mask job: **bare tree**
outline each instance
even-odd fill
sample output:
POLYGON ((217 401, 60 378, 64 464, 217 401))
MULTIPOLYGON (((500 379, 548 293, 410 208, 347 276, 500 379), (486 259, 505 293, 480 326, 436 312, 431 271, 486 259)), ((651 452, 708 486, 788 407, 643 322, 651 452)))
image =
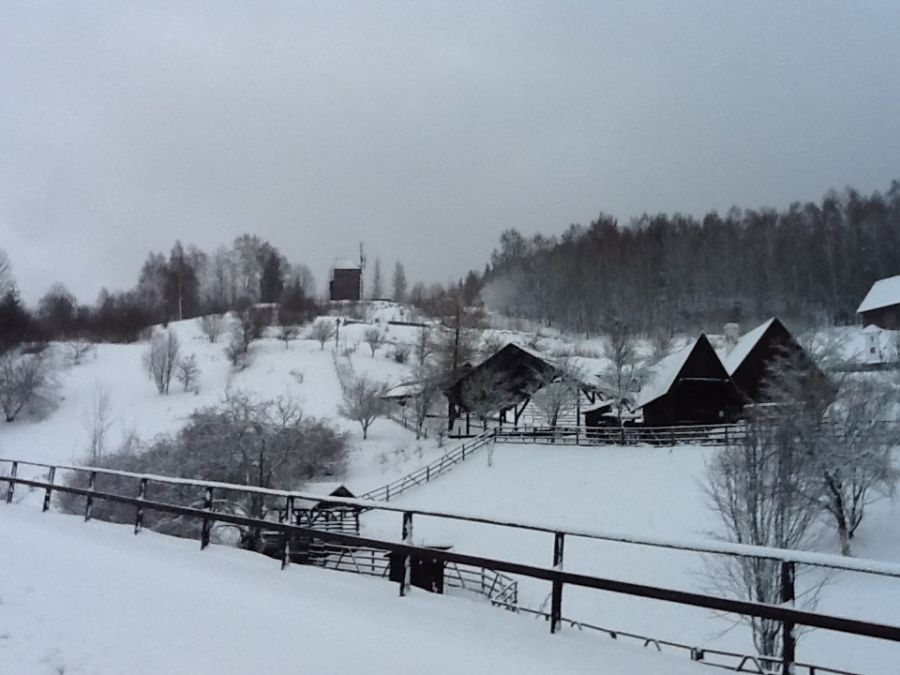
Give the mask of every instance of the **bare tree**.
POLYGON ((68 357, 70 363, 75 366, 80 365, 85 358, 90 355, 96 353, 96 345, 88 340, 80 338, 76 338, 65 343, 68 357))
MULTIPOLYGON (((744 439, 717 452, 707 467, 705 490, 711 507, 720 517, 727 541, 751 545, 792 549, 799 549, 809 544, 813 531, 813 525, 820 512, 816 504, 806 497, 813 486, 809 455, 791 424, 773 424, 771 420, 754 419, 750 422, 744 439)), ((779 560, 728 556, 714 563, 714 580, 727 592, 733 592, 749 600, 769 604, 781 604, 781 572, 779 560)), ((752 631, 755 648, 761 656, 778 656, 781 652, 781 623, 774 620, 744 617, 752 631)))
POLYGON ((144 355, 144 363, 160 394, 168 394, 172 375, 177 365, 180 346, 176 334, 170 330, 157 331, 153 336, 147 350, 144 355))
POLYGON ((299 328, 296 324, 290 323, 282 323, 280 326, 278 335, 280 340, 284 342, 285 348, 289 349, 289 343, 296 338, 299 332, 299 328))
POLYGON ((843 555, 850 556, 852 539, 864 516, 866 507, 880 497, 893 493, 897 477, 892 461, 892 450, 900 441, 893 425, 885 424, 896 399, 896 394, 888 388, 869 381, 846 381, 837 399, 827 413, 826 426, 818 439, 809 439, 814 458, 814 476, 819 480, 811 487, 814 491, 811 496, 829 516, 836 529, 843 555))
POLYGON ((363 432, 363 440, 367 439, 368 429, 376 419, 386 414, 387 408, 386 403, 382 397, 385 391, 385 386, 364 376, 357 376, 343 389, 343 403, 338 407, 341 415, 359 423, 363 432))
POLYGON ((254 316, 248 310, 237 315, 237 321, 232 325, 228 344, 225 349, 226 355, 234 368, 240 370, 246 368, 250 360, 250 347, 253 340, 257 337, 260 330, 259 326, 258 317, 254 316))
POLYGON ((370 349, 373 358, 378 348, 384 342, 384 335, 377 327, 367 328, 364 334, 364 338, 370 349))
POLYGON ((309 337, 320 342, 320 349, 324 350, 325 343, 335 335, 335 326, 329 319, 321 318, 315 321, 312 325, 309 332, 309 337))
POLYGON ((198 381, 200 373, 200 369, 197 363, 197 359, 195 354, 178 359, 176 377, 183 387, 183 391, 198 393, 199 391, 198 381))
POLYGON ((3 410, 6 422, 11 423, 24 411, 29 410, 35 413, 41 413, 54 402, 55 372, 51 358, 45 350, 29 351, 19 347, 0 354, 0 406, 3 410))
POLYGON ((198 318, 198 323, 202 332, 211 344, 216 343, 224 328, 224 318, 222 314, 209 314, 198 318))
POLYGON ((88 408, 83 413, 82 420, 88 438, 87 457, 89 463, 94 466, 105 456, 107 437, 113 423, 111 416, 111 395, 108 388, 98 384, 94 388, 88 408))
POLYGON ((540 411, 551 427, 557 426, 561 414, 576 407, 583 379, 582 371, 574 360, 567 359, 558 363, 556 372, 545 378, 545 383, 532 395, 532 402, 540 411))
POLYGON ((610 366, 598 376, 600 386, 611 396, 621 426, 624 411, 630 408, 641 385, 641 381, 647 372, 637 353, 637 336, 628 325, 620 321, 614 321, 603 341, 603 352, 610 366))

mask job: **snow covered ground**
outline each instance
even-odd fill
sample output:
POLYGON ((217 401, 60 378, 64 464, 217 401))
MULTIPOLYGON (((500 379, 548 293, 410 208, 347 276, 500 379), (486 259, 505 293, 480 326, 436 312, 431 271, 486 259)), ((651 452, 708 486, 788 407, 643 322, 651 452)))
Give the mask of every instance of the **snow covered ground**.
POLYGON ((0 519, 0 671, 5 675, 155 675, 161 673, 224 674, 267 673, 367 673, 373 675, 486 673, 514 675, 560 673, 696 674, 707 670, 678 657, 570 631, 551 637, 545 623, 462 599, 417 592, 399 599, 396 585, 380 580, 298 566, 280 572, 277 562, 256 554, 215 546, 201 552, 196 542, 145 532, 135 538, 129 528, 93 521, 84 525, 77 517, 43 513, 26 505, 1 505, 0 519))
MULTIPOLYGON (((709 447, 565 447, 497 444, 490 468, 485 451, 427 487, 405 493, 394 505, 478 514, 491 518, 535 522, 562 529, 579 528, 670 539, 706 537, 719 526, 715 516, 705 507, 701 485, 705 463, 716 449, 709 447)), ((607 627, 691 644, 753 653, 748 631, 742 625, 724 633, 732 624, 708 611, 573 587, 564 593, 563 615, 607 627)), ((707 555, 571 538, 566 540, 565 569, 635 582, 722 594, 710 579, 707 555)), ((449 544, 459 551, 542 565, 552 564, 553 539, 547 534, 421 517, 413 525, 417 544, 449 544)), ((900 580, 843 572, 832 575, 818 602, 818 611, 900 625, 900 580)), ((898 644, 815 631, 801 638, 797 655, 800 660, 867 673, 900 672, 900 648, 898 644)), ((885 499, 871 507, 853 545, 856 556, 900 562, 900 505, 885 499)), ((397 540, 401 530, 398 514, 368 513, 363 518, 364 532, 397 540)), ((520 582, 520 602, 535 608, 547 601, 549 583, 523 578, 520 582)), ((819 573, 801 571, 797 591, 808 588, 819 573)), ((837 541, 826 536, 819 543, 819 551, 838 553, 837 541)))
MULTIPOLYGON (((219 403, 229 391, 244 391, 258 398, 288 397, 296 401, 307 416, 321 417, 350 434, 350 459, 346 481, 353 491, 361 492, 382 485, 425 464, 444 452, 433 439, 416 440, 413 433, 386 419, 376 420, 364 442, 359 425, 338 415, 341 393, 334 366, 333 341, 322 350, 318 342, 300 338, 287 345, 273 337, 253 341, 250 366, 235 373, 223 352, 228 335, 221 336, 216 344, 208 343, 194 320, 169 324, 180 340, 181 356, 195 354, 201 371, 198 394, 186 392, 173 380, 168 396, 158 395, 141 362, 147 343, 124 345, 102 344, 78 366, 65 365, 59 372, 58 407, 42 421, 22 419, 10 424, 0 424, 0 456, 50 463, 82 463, 88 446, 88 424, 96 391, 109 393, 111 426, 106 445, 108 450, 115 450, 127 435, 134 434, 145 442, 160 434, 179 430, 194 409, 219 403)), ((408 378, 408 368, 391 359, 392 344, 382 345, 373 357, 362 335, 372 325, 356 324, 341 328, 341 348, 353 350, 349 358, 355 371, 393 385, 408 378)), ((411 343, 416 339, 418 329, 381 323, 389 340, 411 343)), ((65 347, 56 346, 60 362, 64 362, 65 347)))
MULTIPOLYGON (((224 354, 224 335, 216 345, 207 343, 194 320, 171 324, 181 340, 182 355, 196 354, 202 372, 199 394, 183 393, 175 382, 170 396, 158 396, 140 361, 147 345, 98 345, 96 355, 59 373, 59 405, 44 421, 22 420, 0 426, 0 456, 59 463, 79 462, 87 446, 87 419, 95 391, 110 393, 112 426, 107 447, 114 450, 123 436, 133 432, 143 439, 178 430, 194 409, 219 402, 227 391, 243 390, 262 398, 288 396, 298 401, 306 414, 327 419, 350 434, 350 463, 345 482, 357 494, 388 482, 431 461, 454 444, 440 448, 434 439, 416 441, 413 434, 390 420, 377 420, 364 442, 358 425, 337 415, 340 395, 331 346, 300 338, 286 346, 272 336, 252 343, 253 360, 247 369, 234 373, 224 354)), ((498 445, 490 468, 484 450, 446 476, 402 496, 401 504, 541 522, 564 529, 581 527, 672 538, 704 536, 718 524, 705 506, 700 485, 706 460, 716 449, 684 446, 676 448, 586 448, 498 445)), ((721 634, 730 625, 708 612, 571 588, 564 594, 564 615, 605 626, 702 645, 753 652, 743 626, 721 634)), ((706 560, 695 555, 569 538, 566 544, 566 569, 679 588, 712 590, 706 560)), ((105 542, 105 526, 93 523, 86 528, 50 517, 34 522, 28 514, 15 516, 35 529, 33 550, 14 534, 8 546, 0 533, 0 622, 14 595, 40 588, 39 582, 7 582, 7 570, 50 565, 53 560, 73 567, 91 556, 75 541, 89 531, 105 542)), ((417 544, 452 544, 456 550, 545 565, 551 563, 551 536, 421 518, 414 525, 417 544)), ((347 351, 354 370, 393 385, 409 379, 409 367, 392 360, 392 344, 382 345, 373 357, 363 337, 366 329, 378 324, 390 343, 415 344, 420 332, 416 327, 388 325, 387 320, 411 318, 387 302, 372 309, 370 322, 341 327, 339 356, 347 351)), ((900 624, 900 584, 896 580, 843 573, 832 577, 818 606, 823 611, 900 624)), ((819 631, 801 638, 799 658, 860 671, 900 673, 900 645, 846 638, 819 631)), ((392 585, 319 570, 293 570, 266 592, 276 608, 284 608, 285 579, 295 577, 308 595, 322 586, 347 597, 358 592, 368 601, 391 597, 397 591, 392 585)), ((887 500, 871 508, 853 546, 858 556, 900 562, 900 507, 887 500)), ((541 337, 499 328, 486 332, 486 340, 516 342, 551 355, 575 354, 589 373, 603 368, 599 340, 579 343, 548 330, 541 337)), ((197 597, 188 621, 179 619, 179 647, 197 633, 198 644, 227 610, 209 589, 197 597)), ((157 581, 135 604, 147 603, 163 583, 166 555, 145 547, 156 538, 149 533, 136 544, 125 536, 136 555, 127 565, 143 565, 146 577, 157 581)), ((466 600, 419 598, 414 603, 440 602, 441 613, 461 612, 469 623, 494 629, 495 614, 466 600)), ((142 672, 129 669, 94 670, 102 644, 66 638, 65 649, 82 656, 83 672, 142 672)), ((366 532, 398 540, 401 527, 398 516, 370 514, 363 519, 366 532)), ((268 575, 272 562, 217 549, 185 560, 234 560, 235 570, 262 565, 268 575)), ((519 590, 522 603, 535 608, 547 600, 548 584, 524 580, 519 590)), ((220 583, 240 605, 253 603, 234 569, 220 583)), ((280 632, 281 610, 264 616, 261 608, 253 617, 280 632)), ((42 634, 49 654, 54 643, 49 632, 38 633, 34 623, 30 650, 35 651, 42 634)), ((379 605, 382 622, 393 626, 395 605, 379 605)), ((240 662, 231 637, 218 650, 240 662)), ((862 329, 844 329, 853 344, 864 342, 862 329)), ((402 626, 426 622, 418 615, 395 619, 402 626)), ((0 505, 0 529, 10 526, 9 510, 0 505)), ((9 648, 7 629, 0 625, 0 650, 9 648)), ((835 553, 835 541, 824 538, 818 549, 835 553)), ((469 629, 439 624, 450 636, 469 629)), ((131 602, 109 602, 114 615, 131 602)), ((163 548, 185 545, 195 549, 197 543, 162 543, 163 548)), ((668 663, 655 672, 680 672, 668 663)), ((112 552, 111 566, 127 564, 112 552)), ((495 653, 508 655, 512 650, 500 644, 495 653)), ((122 623, 137 631, 134 620, 124 617, 122 623)), ((452 664, 453 649, 441 653, 452 664)), ((339 605, 350 616, 349 603, 339 605)), ((812 580, 801 576, 800 587, 812 580)))

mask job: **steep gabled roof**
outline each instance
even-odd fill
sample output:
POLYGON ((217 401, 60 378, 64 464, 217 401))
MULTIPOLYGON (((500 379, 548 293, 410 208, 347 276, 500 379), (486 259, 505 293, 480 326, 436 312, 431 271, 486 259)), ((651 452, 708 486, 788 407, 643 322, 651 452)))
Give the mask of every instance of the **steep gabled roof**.
POLYGON ((858 308, 857 313, 865 312, 897 304, 900 304, 900 275, 890 277, 879 280, 874 283, 858 308))
POLYGON ((728 375, 732 376, 756 346, 766 333, 776 322, 780 323, 777 318, 773 317, 741 336, 732 350, 725 355, 722 359, 723 364, 728 375))
POLYGON ((684 347, 668 355, 651 367, 649 376, 642 386, 636 401, 636 407, 640 408, 667 393, 671 387, 697 343, 696 339, 684 347))
MULTIPOLYGON (((487 373, 502 381, 502 386, 510 396, 511 400, 520 401, 527 399, 536 391, 549 382, 562 375, 562 370, 556 365, 537 353, 514 343, 509 343, 478 364, 462 373, 446 391, 451 400, 459 404, 465 405, 463 392, 466 381, 483 373, 487 373)), ((597 387, 581 381, 578 386, 584 391, 597 391, 597 387)))

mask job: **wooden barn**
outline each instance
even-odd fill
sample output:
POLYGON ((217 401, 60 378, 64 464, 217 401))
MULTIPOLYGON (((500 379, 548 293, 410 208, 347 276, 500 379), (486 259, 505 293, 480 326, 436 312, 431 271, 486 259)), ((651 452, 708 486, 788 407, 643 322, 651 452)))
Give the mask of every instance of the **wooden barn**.
MULTIPOLYGON (((470 434, 476 426, 480 430, 483 426, 480 419, 488 410, 499 425, 509 423, 515 427, 524 422, 523 416, 536 393, 548 384, 560 381, 566 374, 557 366, 526 348, 510 343, 479 364, 468 369, 445 391, 448 404, 448 429, 453 432, 458 421, 462 420, 464 428, 457 430, 461 433, 470 434)), ((580 406, 583 397, 588 403, 595 403, 599 397, 599 390, 588 383, 578 382, 576 395, 572 396, 575 410, 569 411, 565 423, 577 424, 580 414, 580 406)), ((557 424, 564 423, 558 419, 557 424)))
MULTIPOLYGON (((774 368, 781 362, 790 361, 791 367, 803 369, 805 378, 809 378, 809 387, 815 387, 825 383, 829 390, 833 390, 833 386, 825 375, 813 362, 799 343, 779 319, 773 317, 740 337, 736 344, 723 358, 723 364, 742 397, 744 405, 774 404, 772 392, 767 390, 766 384, 774 368)), ((835 392, 825 393, 824 398, 830 400, 835 392)))
POLYGON ((862 320, 864 326, 874 325, 884 329, 895 330, 900 330, 900 274, 892 277, 879 280, 874 283, 856 311, 862 320))
POLYGON ((661 360, 652 370, 637 399, 636 408, 642 410, 644 426, 656 427, 682 425, 701 425, 725 423, 732 420, 741 404, 740 395, 707 337, 702 333, 693 343, 661 360))
POLYGON ((765 382, 772 366, 782 359, 797 357, 809 361, 803 349, 779 319, 773 317, 740 337, 735 345, 722 359, 727 372, 747 403, 762 403, 769 402, 766 393, 765 382))
POLYGON ((362 271, 361 266, 346 260, 337 260, 333 266, 329 286, 330 300, 335 301, 359 301, 361 297, 362 271))

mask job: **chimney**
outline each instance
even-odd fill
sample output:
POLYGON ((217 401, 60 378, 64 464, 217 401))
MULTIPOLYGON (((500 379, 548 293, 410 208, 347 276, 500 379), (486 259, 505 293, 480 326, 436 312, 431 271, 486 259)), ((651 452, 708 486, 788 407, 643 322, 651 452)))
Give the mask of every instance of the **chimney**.
POLYGON ((726 351, 730 353, 736 345, 740 336, 740 325, 737 323, 726 323, 723 328, 725 340, 726 351))

